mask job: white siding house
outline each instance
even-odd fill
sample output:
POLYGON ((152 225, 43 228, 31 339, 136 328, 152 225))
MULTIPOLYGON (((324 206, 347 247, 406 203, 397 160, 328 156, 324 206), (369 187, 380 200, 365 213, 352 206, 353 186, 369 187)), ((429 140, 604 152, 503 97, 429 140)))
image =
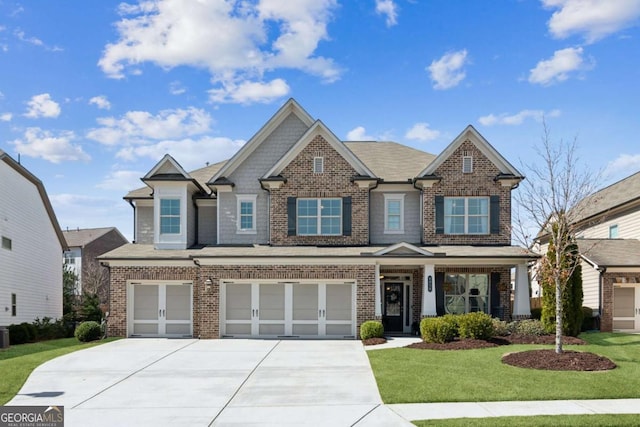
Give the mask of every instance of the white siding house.
POLYGON ((3 243, 0 249, 0 326, 32 321, 36 318, 49 317, 55 319, 62 317, 62 274, 61 257, 66 244, 42 182, 0 149, 0 235, 3 243))

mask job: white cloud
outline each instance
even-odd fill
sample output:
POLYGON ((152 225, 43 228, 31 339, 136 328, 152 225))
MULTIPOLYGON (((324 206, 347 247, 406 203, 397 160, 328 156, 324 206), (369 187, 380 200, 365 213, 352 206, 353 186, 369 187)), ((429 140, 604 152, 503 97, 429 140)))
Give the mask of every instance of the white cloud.
POLYGON ((212 120, 211 116, 204 110, 191 107, 185 109, 178 109, 162 110, 156 115, 143 111, 129 111, 122 117, 118 119, 111 117, 98 118, 97 120, 101 127, 90 130, 87 134, 88 138, 95 140, 106 145, 117 145, 146 144, 150 140, 177 138, 205 133, 209 131, 212 120))
MULTIPOLYGON (((135 5, 122 3, 118 10, 125 16, 115 25, 120 39, 105 46, 99 65, 109 77, 123 78, 125 73, 147 61, 167 69, 179 66, 189 66, 207 69, 210 73, 215 90, 223 90, 218 97, 226 102, 252 102, 245 94, 236 95, 231 91, 246 88, 246 81, 264 86, 263 77, 265 73, 281 68, 296 69, 319 77, 326 81, 335 81, 341 72, 331 59, 315 55, 320 42, 328 40, 327 25, 337 4, 336 0, 263 0, 259 2, 190 2, 187 7, 182 0, 160 0, 154 2, 148 1, 135 5)), ((257 90, 260 103, 266 98, 257 90)))
POLYGON ((1 114, 0 115, 0 121, 7 122, 11 121, 13 116, 12 113, 3 113, 1 114))
POLYGON ((50 93, 43 93, 32 97, 30 101, 27 102, 28 108, 27 112, 23 115, 30 118, 36 118, 43 117, 54 118, 58 117, 61 111, 59 104, 51 99, 50 93))
POLYGON ((498 115, 490 114, 486 116, 483 116, 478 119, 479 123, 485 126, 502 125, 519 125, 529 118, 539 122, 548 117, 557 117, 561 114, 560 110, 555 109, 547 112, 540 110, 532 110, 526 109, 514 114, 503 113, 498 115))
POLYGON ((366 129, 362 126, 358 126, 347 133, 346 140, 349 141, 371 141, 375 140, 375 138, 366 134, 366 129))
POLYGON ((179 95, 184 94, 187 90, 184 86, 180 81, 174 81, 170 83, 169 88, 169 92, 173 95, 179 95))
POLYGON ((386 24, 388 28, 397 24, 397 6, 393 0, 376 0, 376 13, 380 15, 386 15, 386 24))
POLYGON ((535 68, 531 69, 528 80, 530 83, 539 84, 544 86, 549 85, 567 80, 571 72, 589 69, 593 67, 593 60, 589 63, 584 61, 582 47, 568 48, 555 51, 553 56, 550 59, 539 61, 535 68))
POLYGON ((430 66, 425 69, 430 72, 430 76, 434 83, 433 88, 442 90, 451 88, 457 86, 466 76, 463 66, 467 63, 467 49, 462 50, 446 54, 439 59, 432 62, 430 66))
POLYGON ((91 104, 95 105, 100 109, 104 109, 108 110, 112 107, 106 96, 102 95, 98 96, 92 97, 89 101, 90 106, 91 104))
POLYGON ((276 79, 266 83, 245 81, 238 84, 230 83, 223 84, 223 87, 216 89, 211 89, 209 93, 211 101, 219 103, 237 103, 246 104, 254 102, 258 102, 267 103, 284 96, 290 92, 290 88, 284 80, 280 79, 276 79))
POLYGON ((640 154, 633 155, 627 154, 621 154, 614 160, 609 162, 605 170, 605 175, 620 176, 624 175, 624 176, 640 171, 640 154))
POLYGON ((60 132, 56 135, 52 132, 33 127, 26 130, 23 138, 15 140, 11 142, 18 153, 31 157, 44 159, 53 163, 59 163, 63 161, 90 161, 90 156, 77 144, 72 144, 72 141, 76 139, 74 133, 70 131, 64 131, 60 132))
POLYGON ((428 141, 436 139, 441 135, 440 131, 435 130, 430 128, 428 123, 421 122, 415 124, 406 132, 405 137, 406 139, 422 141, 428 141))
POLYGON ((23 30, 18 29, 14 31, 14 36, 19 40, 26 43, 36 46, 41 47, 49 51, 59 52, 64 50, 58 46, 50 46, 46 44, 40 39, 36 37, 31 36, 27 36, 23 30))
POLYGON ((588 43, 592 43, 607 36, 630 26, 634 24, 640 16, 640 0, 541 0, 544 6, 551 9, 558 9, 553 14, 548 22, 549 31, 555 38, 565 38, 574 34, 581 34, 588 43))
POLYGON ((144 176, 144 172, 128 170, 115 170, 108 174, 101 182, 96 185, 99 188, 107 190, 125 191, 129 191, 142 185, 140 178, 144 176))
POLYGON ((204 167, 206 162, 213 163, 227 159, 234 155, 245 142, 244 140, 233 140, 229 138, 204 136, 198 139, 165 140, 151 145, 125 147, 116 154, 117 157, 126 161, 134 161, 140 158, 147 158, 157 161, 161 159, 167 153, 176 158, 183 167, 188 170, 204 167), (202 153, 211 153, 209 157, 204 157, 202 153))

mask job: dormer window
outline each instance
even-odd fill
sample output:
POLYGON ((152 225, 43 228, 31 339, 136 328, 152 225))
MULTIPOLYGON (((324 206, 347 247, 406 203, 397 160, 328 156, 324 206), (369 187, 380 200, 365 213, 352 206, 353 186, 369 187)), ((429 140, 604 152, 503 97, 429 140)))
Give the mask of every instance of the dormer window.
POLYGON ((160 234, 180 234, 180 199, 160 199, 160 234))
POLYGON ((313 173, 316 174, 322 174, 324 171, 324 157, 314 157, 313 162, 313 173))
POLYGON ((468 174, 473 172, 473 157, 465 152, 463 155, 462 160, 462 173, 468 174))

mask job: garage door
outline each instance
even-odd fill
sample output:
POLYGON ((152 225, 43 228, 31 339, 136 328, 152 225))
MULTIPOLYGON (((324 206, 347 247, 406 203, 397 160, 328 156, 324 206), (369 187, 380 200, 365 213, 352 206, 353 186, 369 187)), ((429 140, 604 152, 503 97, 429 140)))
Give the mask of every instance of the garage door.
POLYGON ((614 298, 613 311, 613 329, 620 330, 640 330, 640 287, 633 285, 614 284, 613 293, 614 298))
POLYGON ((290 283, 278 283, 260 282, 248 283, 222 282, 221 328, 223 336, 252 337, 300 337, 353 338, 355 334, 355 305, 354 284, 350 282, 290 283))
POLYGON ((160 336, 173 337, 192 337, 192 283, 146 283, 138 282, 129 284, 128 301, 129 307, 128 311, 129 315, 129 337, 156 337, 160 336))

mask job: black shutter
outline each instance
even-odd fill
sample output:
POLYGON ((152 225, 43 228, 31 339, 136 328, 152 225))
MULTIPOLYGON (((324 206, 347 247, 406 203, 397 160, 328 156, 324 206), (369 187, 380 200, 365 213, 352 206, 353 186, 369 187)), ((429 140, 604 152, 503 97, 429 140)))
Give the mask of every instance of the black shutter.
POLYGON ((297 232, 296 227, 297 220, 296 215, 297 211, 296 206, 296 197, 287 197, 287 206, 288 228, 288 236, 295 236, 297 232))
POLYGON ((444 234, 444 196, 435 196, 435 234, 444 234))
POLYGON ((351 236, 352 232, 352 200, 351 196, 342 198, 342 226, 343 232, 341 233, 345 236, 351 236))
POLYGON ((492 272, 490 276, 490 304, 491 310, 490 312, 492 317, 497 318, 504 320, 504 310, 500 303, 500 292, 499 288, 500 278, 501 277, 500 273, 492 272))
POLYGON ((500 234, 500 196, 490 196, 490 234, 500 234))
POLYGON ((436 304, 436 312, 439 317, 445 314, 444 299, 444 272, 436 272, 435 275, 436 304))

